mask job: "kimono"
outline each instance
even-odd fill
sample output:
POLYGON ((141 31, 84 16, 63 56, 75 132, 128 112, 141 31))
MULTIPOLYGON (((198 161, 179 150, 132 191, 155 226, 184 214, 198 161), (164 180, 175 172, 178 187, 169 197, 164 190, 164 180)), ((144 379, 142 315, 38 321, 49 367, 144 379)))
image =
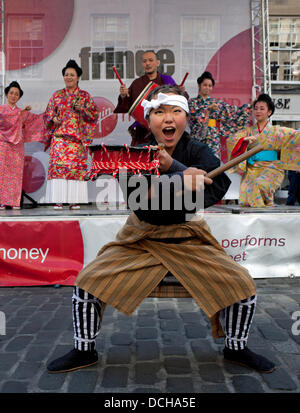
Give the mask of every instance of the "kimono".
POLYGON ((263 145, 265 149, 247 160, 239 164, 234 170, 242 175, 240 187, 240 202, 242 206, 259 207, 274 206, 274 195, 284 178, 284 170, 300 170, 300 132, 289 128, 268 125, 260 132, 256 124, 239 132, 227 140, 227 147, 230 156, 241 140, 245 137, 254 135, 257 136, 258 142, 263 145))
POLYGON ((220 100, 209 97, 204 100, 199 94, 197 97, 189 100, 189 105, 190 115, 189 117, 190 135, 195 138, 208 145, 217 157, 221 158, 221 145, 220 138, 229 136, 248 125, 251 120, 251 109, 249 104, 245 104, 239 107, 230 105, 220 100), (207 109, 212 103, 216 103, 220 106, 217 111, 213 110, 209 111, 207 109))
MULTIPOLYGON (((188 221, 184 210, 179 210, 176 214, 172 209, 159 211, 147 210, 134 210, 123 227, 119 232, 114 241, 105 245, 99 252, 96 259, 82 270, 75 281, 75 285, 97 297, 103 302, 111 305, 127 315, 131 314, 144 299, 154 293, 161 292, 160 283, 169 271, 196 301, 210 319, 214 338, 224 336, 219 320, 220 310, 240 300, 255 295, 255 285, 247 270, 234 261, 225 251, 211 233, 204 219, 196 215, 188 221)), ((209 171, 219 166, 220 162, 212 153, 208 147, 194 139, 190 139, 184 134, 172 154, 173 160, 171 167, 165 175, 178 175, 183 177, 183 171, 191 166, 209 171)), ((207 185, 204 192, 205 206, 210 206, 222 199, 230 184, 229 178, 224 173, 214 178, 212 185, 207 185)), ((149 144, 156 144, 155 140, 149 144)))
POLYGON ((44 135, 44 128, 43 115, 34 114, 27 111, 23 111, 16 106, 12 109, 10 105, 6 104, 0 107, 0 204, 8 206, 20 206, 24 164, 24 143, 32 141, 43 141, 44 135))
POLYGON ((59 179, 83 181, 87 172, 88 164, 88 153, 87 146, 92 143, 96 128, 96 124, 98 117, 98 112, 97 107, 88 92, 76 88, 73 93, 69 93, 66 89, 59 90, 54 93, 50 99, 44 115, 44 120, 47 131, 46 139, 50 147, 50 156, 48 174, 48 180, 59 179), (76 111, 71 107, 75 100, 79 100, 83 108, 81 112, 76 111), (54 125, 53 119, 56 115, 62 122, 57 126, 54 125))

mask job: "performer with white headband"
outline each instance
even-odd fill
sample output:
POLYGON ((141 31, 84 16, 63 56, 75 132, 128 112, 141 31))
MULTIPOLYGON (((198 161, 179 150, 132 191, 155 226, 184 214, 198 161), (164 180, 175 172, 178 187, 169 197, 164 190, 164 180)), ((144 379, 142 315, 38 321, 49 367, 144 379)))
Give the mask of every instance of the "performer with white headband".
MULTIPOLYGON (((151 82, 159 86, 164 85, 175 85, 176 83, 174 79, 170 76, 165 74, 159 73, 160 62, 159 57, 153 50, 146 50, 143 54, 141 60, 141 65, 144 70, 144 74, 138 78, 134 80, 128 88, 123 82, 120 86, 120 94, 118 97, 118 101, 114 113, 128 113, 131 107, 142 92, 147 86, 151 82)), ((135 146, 147 142, 147 137, 149 130, 139 122, 135 121, 128 129, 132 139, 130 145, 135 146)), ((183 83, 180 87, 182 91, 186 91, 183 83)), ((186 95, 188 97, 187 92, 186 95)))
MULTIPOLYGON (((195 139, 191 139, 185 130, 188 120, 188 104, 181 91, 176 87, 162 86, 152 91, 143 105, 151 133, 149 145, 165 145, 159 153, 161 179, 156 186, 157 194, 168 196, 169 208, 164 208, 164 198, 159 198, 158 208, 152 207, 153 183, 150 190, 146 186, 145 199, 149 201, 145 207, 141 205, 134 210, 116 237, 115 241, 106 244, 99 252, 96 259, 80 272, 75 282, 73 300, 74 334, 75 344, 74 349, 62 357, 55 360, 48 365, 48 371, 52 373, 64 372, 79 369, 96 363, 99 358, 94 344, 100 329, 102 314, 107 303, 130 316, 144 299, 149 296, 178 297, 192 297, 210 319, 213 338, 225 337, 224 358, 264 373, 271 373, 275 367, 272 362, 248 349, 247 344, 249 329, 253 318, 256 302, 256 291, 254 282, 246 269, 238 264, 228 255, 211 233, 203 218, 195 214, 200 205, 195 204, 191 209, 184 201, 180 209, 176 209, 172 198, 175 190, 174 178, 178 178, 182 188, 182 198, 188 193, 197 196, 204 189, 204 208, 213 205, 221 200, 230 185, 230 180, 224 172, 212 180, 205 175, 220 165, 219 159, 215 157, 207 146, 195 139), (167 278, 173 280, 171 292, 163 280, 167 278), (167 182, 169 177, 170 181, 169 191, 163 191, 164 178, 167 182)), ((134 188, 130 189, 128 184, 128 200, 134 188)))
POLYGON ((157 97, 157 99, 152 99, 151 101, 145 100, 143 100, 141 104, 144 108, 144 116, 147 120, 147 117, 152 109, 157 109, 159 106, 164 105, 171 105, 180 107, 187 113, 189 113, 189 109, 187 99, 183 96, 171 94, 159 93, 157 97))

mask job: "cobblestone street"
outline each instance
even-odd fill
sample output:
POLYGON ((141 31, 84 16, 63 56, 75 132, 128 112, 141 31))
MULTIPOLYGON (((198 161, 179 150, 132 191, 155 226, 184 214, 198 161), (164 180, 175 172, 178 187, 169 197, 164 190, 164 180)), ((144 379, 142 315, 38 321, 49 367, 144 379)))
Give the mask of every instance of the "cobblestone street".
POLYGON ((295 312, 300 310, 300 278, 255 279, 258 289, 258 305, 248 344, 249 348, 264 355, 276 362, 277 368, 272 374, 260 374, 244 367, 224 362, 222 353, 223 339, 215 341, 211 337, 208 319, 192 299, 169 299, 147 298, 129 318, 111 307, 105 310, 101 332, 97 340, 99 363, 83 370, 61 374, 49 374, 46 369, 47 362, 62 355, 73 347, 73 333, 71 311, 72 287, 17 287, 0 289, 0 310, 6 319, 6 335, 0 335, 0 393, 196 393, 300 393, 300 326, 296 324, 295 312))

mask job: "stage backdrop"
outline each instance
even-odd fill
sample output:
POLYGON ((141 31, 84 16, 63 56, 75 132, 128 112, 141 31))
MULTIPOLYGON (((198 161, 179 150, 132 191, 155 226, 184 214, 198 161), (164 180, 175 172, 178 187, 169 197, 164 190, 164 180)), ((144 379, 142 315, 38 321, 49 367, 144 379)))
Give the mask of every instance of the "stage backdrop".
MULTIPOLYGON (((100 115, 95 143, 130 143, 127 127, 134 121, 126 115, 113 114, 119 92, 119 84, 111 67, 116 66, 124 82, 128 87, 133 80, 143 74, 141 59, 143 51, 151 49, 158 53, 161 63, 160 71, 172 76, 179 85, 186 73, 190 72, 184 85, 191 98, 197 95, 197 77, 207 68, 217 80, 213 95, 230 103, 239 105, 251 101, 252 75, 250 21, 250 0, 91 0, 13 0, 5 0, 5 52, 6 69, 4 74, 5 84, 17 79, 24 90, 24 95, 20 102, 20 106, 31 105, 35 114, 43 112, 52 93, 64 86, 61 70, 69 59, 75 59, 84 70, 79 86, 92 95, 98 107, 100 115)), ((44 203, 45 187, 48 164, 48 153, 43 153, 43 146, 38 143, 26 144, 26 172, 24 185, 28 194, 40 203, 44 203)), ((90 181, 89 186, 89 200, 94 201, 100 189, 90 181)))
MULTIPOLYGON (((72 285, 79 271, 94 259, 102 246, 108 242, 113 241, 117 233, 125 223, 127 216, 103 216, 85 217, 78 219, 43 219, 39 221, 6 219, 0 220, 0 286, 45 285, 53 284, 72 285)), ((300 260, 298 234, 294 229, 300 225, 300 214, 241 214, 205 213, 204 216, 213 234, 232 259, 248 269, 253 278, 294 277, 300 277, 300 260)))

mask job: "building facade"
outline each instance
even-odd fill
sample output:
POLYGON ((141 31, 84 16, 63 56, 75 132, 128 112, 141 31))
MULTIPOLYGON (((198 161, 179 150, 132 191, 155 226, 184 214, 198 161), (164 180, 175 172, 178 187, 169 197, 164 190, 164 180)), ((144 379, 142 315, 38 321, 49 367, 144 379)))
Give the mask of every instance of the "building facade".
POLYGON ((276 110, 273 119, 273 123, 297 129, 300 129, 300 4, 299 0, 269 0, 269 34, 271 81, 272 96, 275 102, 276 110))

